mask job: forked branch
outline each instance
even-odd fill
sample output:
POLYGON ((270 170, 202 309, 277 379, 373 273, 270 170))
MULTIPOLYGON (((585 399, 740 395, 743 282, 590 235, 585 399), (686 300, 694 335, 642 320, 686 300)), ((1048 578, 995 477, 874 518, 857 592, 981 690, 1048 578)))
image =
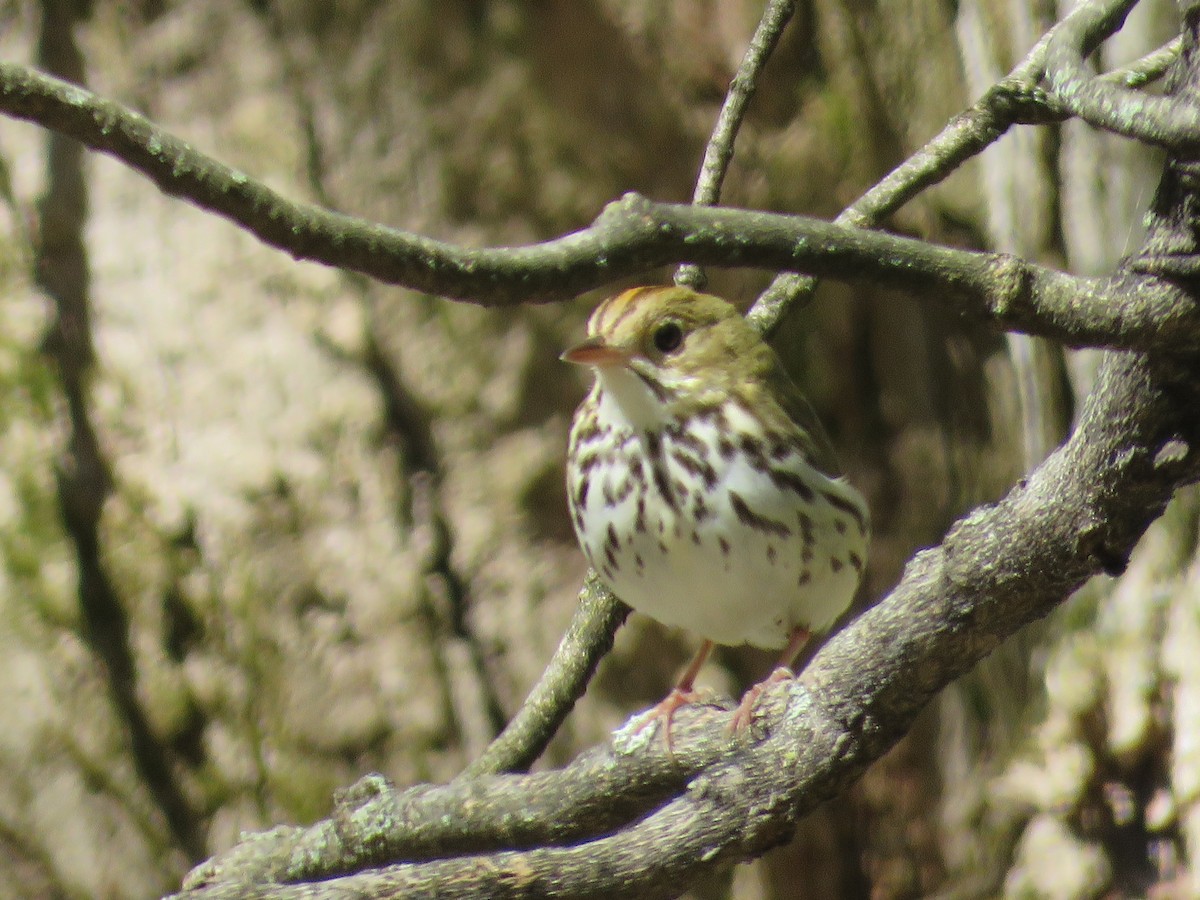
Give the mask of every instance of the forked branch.
MULTIPOLYGON (((790 834, 798 818, 843 788, 898 739, 928 700, 1022 626, 1046 614, 1094 573, 1119 574, 1143 530, 1158 516, 1177 488, 1200 478, 1200 389, 1194 348, 1150 344, 1148 353, 1109 353, 1072 437, 999 503, 977 510, 957 523, 940 546, 916 555, 893 593, 834 637, 796 680, 765 702, 765 735, 733 743, 726 732, 724 713, 706 709, 684 711, 676 735, 678 781, 655 743, 619 734, 611 746, 588 753, 566 769, 532 776, 507 775, 398 792, 376 780, 344 802, 335 818, 312 829, 277 833, 247 844, 193 874, 188 897, 301 897, 437 893, 441 896, 669 896, 712 869, 758 855, 790 834), (612 776, 615 765, 626 779, 606 795, 611 801, 593 809, 579 787, 612 776), (460 834, 447 810, 463 808, 484 816, 488 824, 460 834), (533 796, 554 798, 567 805, 526 803, 533 796)), ((1169 246, 1188 231, 1196 184, 1168 166, 1151 218, 1147 247, 1169 246)), ((1130 302, 1154 283, 1131 269, 1101 282, 1114 303, 1130 302)), ((1092 296, 1072 296, 1064 283, 1062 297, 1068 306, 1094 303, 1092 296)), ((1191 103, 1197 92, 1186 77, 1175 84, 1191 103)), ((1191 40, 1183 48, 1189 71, 1198 69, 1191 40)), ((653 205, 642 208, 645 215, 676 214, 653 205)), ((957 284, 972 283, 968 267, 957 284)), ((1189 309, 1195 298, 1178 297, 1189 309)))
MULTIPOLYGON (((0 112, 37 122, 116 157, 147 176, 167 192, 234 221, 266 243, 301 258, 332 265, 419 290, 493 306, 563 299, 622 277, 680 261, 722 267, 754 267, 902 287, 1000 327, 1053 338, 1073 346, 1128 348, 1168 345, 1191 346, 1200 335, 1197 313, 1185 294, 1166 281, 1134 295, 1125 290, 1124 279, 1081 279, 999 254, 968 251, 882 233, 864 231, 806 217, 742 210, 654 203, 632 194, 608 206, 590 227, 543 243, 520 247, 469 249, 375 224, 307 204, 290 201, 245 175, 208 157, 133 112, 72 85, 12 64, 0 64, 0 112)), ((907 179, 928 178, 913 171, 907 179)))
POLYGON ((1150 362, 1137 354, 1111 354, 1073 437, 999 504, 978 510, 955 525, 941 546, 918 554, 893 593, 833 638, 798 678, 763 704, 768 733, 763 740, 730 742, 725 712, 686 710, 675 731, 676 760, 667 759, 650 732, 594 751, 563 770, 532 775, 496 776, 398 792, 376 780, 344 804, 334 818, 307 830, 289 829, 257 837, 194 872, 183 896, 189 898, 403 896, 475 897, 671 896, 707 872, 758 855, 787 838, 799 818, 842 789, 902 736, 927 701, 1022 626, 1044 615, 1097 572, 1119 572, 1137 540, 1180 485, 1200 475, 1200 387, 1186 365, 1150 362))
MULTIPOLYGON (((681 712, 673 759, 652 742, 622 736, 562 770, 531 775, 483 774, 524 765, 537 739, 520 738, 450 785, 399 790, 372 778, 343 798, 334 817, 308 829, 286 828, 255 837, 193 873, 185 894, 196 897, 318 897, 436 893, 440 896, 667 895, 714 869, 758 854, 789 836, 798 818, 845 787, 899 738, 930 698, 1020 627, 1047 613, 1094 573, 1120 571, 1138 538, 1180 485, 1200 478, 1200 390, 1193 355, 1200 337, 1188 234, 1196 179, 1167 172, 1149 245, 1156 260, 1176 248, 1174 269, 1132 264, 1108 278, 1082 279, 1000 254, 972 252, 795 216, 661 204, 628 194, 579 232, 529 247, 465 249, 287 200, 118 105, 19 66, 0 64, 0 112, 37 122, 120 159, 171 193, 219 214, 286 252, 424 291, 494 306, 553 300, 675 261, 762 268, 900 286, 1002 328, 1044 335, 1070 344, 1144 351, 1109 354, 1073 437, 1003 500, 961 520, 940 546, 917 555, 893 593, 833 638, 798 679, 763 703, 765 734, 731 743, 718 708, 681 712)), ((1066 22, 924 155, 903 165, 847 218, 853 224, 875 223, 1019 122, 1053 121, 1070 114, 1189 155, 1197 143, 1196 92, 1185 77, 1179 94, 1139 106, 1145 118, 1131 124, 1125 91, 1134 78, 1087 77, 1082 62, 1121 23, 1131 1, 1091 3, 1066 22)), ((587 678, 595 659, 564 642, 573 691, 587 678)), ((548 692, 549 718, 530 727, 550 734, 567 707, 548 692)), ((622 610, 600 603, 597 621, 610 632, 622 610)), ((759 307, 760 325, 776 322, 787 304, 759 307)), ((1181 49, 1188 74, 1196 71, 1194 34, 1181 49)), ((1160 72, 1161 53, 1139 71, 1160 72)))

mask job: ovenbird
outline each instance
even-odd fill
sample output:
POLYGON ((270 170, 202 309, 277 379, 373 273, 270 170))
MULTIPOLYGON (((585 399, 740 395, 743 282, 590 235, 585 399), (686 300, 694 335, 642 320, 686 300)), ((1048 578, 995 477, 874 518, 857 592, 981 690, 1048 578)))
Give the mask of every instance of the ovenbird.
MULTIPOLYGON (((664 716, 668 745, 673 711, 695 698, 694 679, 715 644, 785 649, 771 681, 786 677, 810 634, 827 630, 849 606, 864 569, 869 526, 867 506, 861 494, 839 477, 829 441, 810 406, 787 376, 774 352, 727 301, 681 287, 642 287, 626 291, 602 303, 590 318, 587 339, 562 355, 566 361, 594 368, 595 385, 575 414, 569 440, 567 486, 574 528, 589 562, 610 589, 633 608, 665 624, 696 631, 705 641, 670 695, 648 713, 649 721, 664 716)), ((749 723, 763 683, 748 691, 732 721, 735 730, 749 723)))

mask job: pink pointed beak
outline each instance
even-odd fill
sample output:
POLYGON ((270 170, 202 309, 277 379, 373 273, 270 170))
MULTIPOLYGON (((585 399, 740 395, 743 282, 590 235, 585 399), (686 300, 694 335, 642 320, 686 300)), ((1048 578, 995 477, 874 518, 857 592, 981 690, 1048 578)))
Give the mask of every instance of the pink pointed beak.
POLYGON ((565 351, 559 358, 565 361, 579 365, 605 366, 622 365, 628 362, 629 358, 628 354, 624 351, 606 344, 602 338, 592 337, 565 351))

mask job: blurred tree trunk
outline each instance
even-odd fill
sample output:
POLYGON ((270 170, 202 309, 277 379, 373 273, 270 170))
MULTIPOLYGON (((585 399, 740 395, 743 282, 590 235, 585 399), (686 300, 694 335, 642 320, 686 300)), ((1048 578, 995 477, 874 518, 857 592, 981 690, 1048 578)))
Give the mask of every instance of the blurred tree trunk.
MULTIPOLYGON (((568 620, 584 568, 566 514, 561 475, 567 422, 585 386, 557 363, 598 296, 568 306, 493 312, 385 287, 286 259, 104 159, 84 168, 91 201, 86 233, 96 367, 78 391, 114 476, 97 529, 98 564, 129 620, 133 697, 210 854, 231 844, 239 831, 321 816, 334 789, 373 769, 401 782, 449 778, 489 740, 541 671, 568 620)), ((556 235, 589 221, 605 202, 631 189, 662 199, 687 199, 708 131, 762 4, 745 0, 601 0, 432 4, 149 0, 99 5, 75 32, 90 85, 289 195, 463 244, 513 244, 556 235)), ((852 791, 803 823, 795 842, 697 893, 778 898, 1036 895, 1083 898, 1170 883, 1197 851, 1193 708, 1196 500, 1189 494, 1153 529, 1122 580, 1088 587, 1047 624, 1017 638, 932 707, 911 735, 852 791)), ((0 423, 0 663, 0 718, 12 724, 0 745, 0 883, 63 896, 141 897, 173 887, 196 848, 164 827, 175 813, 129 754, 138 737, 111 698, 112 671, 89 644, 76 580, 82 568, 47 465, 69 420, 69 399, 38 349, 49 320, 31 271, 46 150, 42 134, 1 118, 0 365, 7 397, 0 423)), ((775 340, 831 431, 850 478, 870 496, 876 529, 867 594, 888 588, 914 549, 936 541, 957 514, 997 496, 1060 440, 1089 381, 1093 359, 1020 337, 1004 339, 908 298, 829 285, 775 340)), ((830 216, 927 140, 1020 57, 1061 10, 1038 2, 823 0, 801 7, 770 64, 739 142, 725 203, 830 216)), ((1137 237, 1159 162, 1144 149, 1074 127, 1014 131, 992 150, 896 216, 895 229, 944 242, 1007 250, 1083 272, 1104 271, 1137 237)), ((634 616, 548 758, 567 759, 664 692, 695 641, 634 616)), ((40 26, 34 4, 0 3, 0 54, 31 62, 40 26)), ((767 656, 737 649, 704 676, 727 692, 766 674, 767 656)), ((1132 20, 1121 38, 1142 53, 1174 30, 1165 5, 1132 20)), ((766 281, 764 273, 716 272, 712 289, 744 305, 766 281)))

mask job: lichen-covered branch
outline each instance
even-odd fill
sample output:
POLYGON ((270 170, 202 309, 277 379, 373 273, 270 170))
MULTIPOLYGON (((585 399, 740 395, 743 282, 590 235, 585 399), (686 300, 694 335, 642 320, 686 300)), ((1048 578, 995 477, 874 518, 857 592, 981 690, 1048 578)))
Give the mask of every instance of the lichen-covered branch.
MULTIPOLYGON (((1200 108, 1175 96, 1157 96, 1140 93, 1115 80, 1093 76, 1084 63, 1106 38, 1119 29, 1137 0, 1108 0, 1084 5, 1056 31, 1047 48, 1045 77, 1055 99, 1068 111, 1094 126, 1175 151, 1193 151, 1200 142, 1200 108)), ((1194 28, 1196 4, 1183 4, 1185 27, 1194 28)))
POLYGON ((680 714, 678 738, 673 754, 649 735, 620 747, 601 747, 584 754, 564 769, 532 775, 479 775, 440 786, 423 785, 399 791, 380 776, 369 776, 340 796, 333 816, 307 829, 278 829, 242 844, 194 871, 191 884, 227 881, 290 883, 357 871, 381 863, 428 861, 448 856, 544 845, 565 845, 594 837, 597 832, 627 827, 654 808, 680 793, 694 776, 722 754, 721 744, 703 740, 703 717, 691 712, 680 714))
POLYGON ((1144 528, 1159 514, 1176 488, 1200 475, 1200 389, 1188 364, 1128 354, 1111 354, 1074 436, 999 504, 978 510, 954 526, 942 546, 919 553, 892 594, 832 639, 793 685, 781 689, 764 707, 767 736, 758 742, 730 741, 725 716, 703 710, 683 716, 677 743, 680 780, 625 781, 623 790, 606 790, 607 800, 558 831, 567 812, 556 805, 540 806, 532 798, 572 798, 572 787, 613 774, 611 769, 663 764, 651 741, 623 739, 561 771, 420 789, 397 800, 368 799, 387 809, 408 808, 408 814, 364 815, 366 826, 345 814, 269 846, 267 873, 252 841, 196 872, 183 896, 196 898, 385 895, 468 897, 667 896, 707 871, 758 854, 787 837, 798 818, 841 789, 903 734, 925 703, 1018 628, 1044 615, 1096 572, 1119 572, 1144 528), (345 856, 324 855, 312 846, 314 835, 336 834, 340 846, 355 845, 386 866, 307 884, 279 884, 303 870, 305 880, 344 872, 345 856), (417 863, 402 860, 431 858, 430 822, 480 815, 492 823, 481 839, 442 834, 442 858, 417 863), (651 783, 671 797, 649 816, 629 815, 655 799, 651 783), (437 792, 462 792, 448 808, 437 792), (518 827, 511 802, 528 808, 518 827), (300 868, 277 869, 280 859, 303 862, 300 868), (620 810, 627 826, 615 828, 612 810, 620 810))
POLYGON ((1188 297, 1164 281, 1147 294, 1123 294, 1119 281, 1083 280, 1002 255, 948 248, 887 234, 857 230, 810 218, 741 210, 654 203, 631 194, 608 206, 591 227, 541 244, 509 248, 466 249, 288 200, 243 174, 210 159, 135 114, 72 85, 8 64, 0 64, 0 110, 44 124, 124 161, 153 179, 160 187, 237 222, 265 242, 299 257, 334 265, 420 290, 494 306, 565 298, 620 277, 684 259, 707 265, 804 271, 817 276, 883 283, 951 303, 954 309, 1004 328, 1050 337, 1074 346, 1128 348, 1192 344, 1199 333, 1188 297))

